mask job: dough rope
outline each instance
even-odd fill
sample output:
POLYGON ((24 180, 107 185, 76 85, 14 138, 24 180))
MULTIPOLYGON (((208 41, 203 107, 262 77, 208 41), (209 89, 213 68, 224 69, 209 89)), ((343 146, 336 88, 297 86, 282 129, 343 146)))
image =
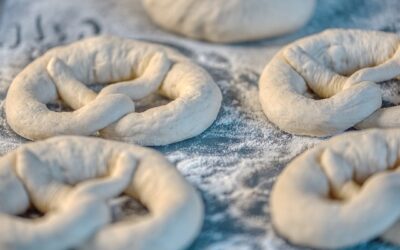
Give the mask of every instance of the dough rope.
POLYGON ((272 220, 275 229, 292 243, 307 246, 325 249, 346 247, 379 237, 395 244, 400 244, 400 191, 400 174, 398 165, 400 157, 400 131, 396 129, 380 130, 375 129, 348 133, 333 138, 304 153, 295 159, 286 167, 278 178, 272 190, 270 203, 272 220))
POLYGON ((264 70, 259 82, 260 92, 260 101, 265 114, 274 123, 284 131, 295 134, 314 136, 328 136, 336 134, 354 126, 359 129, 370 128, 390 128, 399 127, 400 107, 380 108, 382 103, 382 94, 377 83, 392 79, 400 76, 400 38, 395 34, 373 31, 348 30, 332 29, 297 41, 281 50, 270 62, 264 70))
POLYGON ((2 157, 0 164, 0 249, 69 249, 73 247, 83 249, 159 249, 174 250, 186 248, 200 231, 203 218, 203 204, 198 194, 166 159, 153 150, 133 145, 96 138, 69 136, 62 136, 24 145, 2 157), (148 208, 149 214, 144 215, 141 220, 110 224, 111 216, 107 201, 123 192, 137 199, 148 208), (41 212, 45 213, 44 217, 36 219, 25 219, 12 216, 22 213, 29 207, 30 203, 41 212))
POLYGON ((301 1, 291 0, 204 0, 200 1, 196 0, 142 0, 143 5, 152 20, 158 25, 167 30, 192 38, 206 40, 214 42, 238 42, 273 37, 292 32, 303 26, 310 18, 313 13, 315 4, 315 0, 305 0, 301 1))
POLYGON ((36 140, 58 135, 92 135, 98 132, 102 137, 145 145, 164 145, 190 138, 199 134, 209 127, 216 118, 220 108, 222 96, 219 89, 207 72, 173 50, 152 44, 114 37, 95 37, 73 43, 69 45, 52 49, 26 67, 15 79, 9 89, 6 99, 5 108, 7 121, 12 129, 20 135, 31 140, 36 140), (135 112, 134 102, 155 91, 172 100, 169 104, 149 109, 141 113, 135 112), (71 112, 55 112, 48 109, 47 104, 60 98, 66 105, 74 110, 71 112), (108 84, 98 94, 88 87, 93 83, 108 84))

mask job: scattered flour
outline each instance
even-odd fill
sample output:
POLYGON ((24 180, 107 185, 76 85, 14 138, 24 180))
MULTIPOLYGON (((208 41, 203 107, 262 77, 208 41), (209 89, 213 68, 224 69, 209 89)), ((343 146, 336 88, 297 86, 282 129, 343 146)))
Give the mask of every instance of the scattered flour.
MULTIPOLYGON (((362 0, 341 1, 327 0, 318 2, 316 14, 307 26, 294 34, 276 39, 228 46, 211 44, 189 40, 169 34, 153 25, 145 15, 139 0, 121 0, 116 4, 110 0, 65 1, 54 3, 50 0, 4 0, 0 28, 0 99, 4 99, 7 89, 13 78, 24 66, 49 48, 98 33, 116 35, 158 42, 174 47, 200 64, 211 74, 223 92, 223 105, 216 121, 207 131, 195 138, 167 146, 157 148, 172 161, 188 180, 200 190, 206 205, 206 216, 202 232, 190 249, 205 249, 209 250, 230 249, 261 249, 276 250, 297 249, 278 237, 271 228, 268 205, 270 190, 278 174, 293 157, 323 140, 314 138, 295 136, 282 132, 267 120, 262 111, 258 99, 258 77, 264 66, 279 48, 300 37, 323 30, 328 27, 349 27, 370 28, 393 31, 400 31, 400 20, 397 13, 400 6, 398 1, 384 0, 371 0, 366 3, 362 0), (17 46, 15 34, 18 25, 21 32, 17 46)), ((26 142, 10 130, 4 119, 4 111, 0 112, 0 153, 5 153, 26 142)), ((114 203, 116 220, 126 217, 131 218, 136 213, 142 213, 143 209, 124 199, 117 199, 114 203)), ((384 93, 388 102, 396 104, 400 102, 398 84, 385 83, 384 93)), ((394 249, 380 242, 372 242, 353 249, 394 249)), ((151 97, 140 104, 148 108, 153 100, 163 102, 156 98, 151 97)))

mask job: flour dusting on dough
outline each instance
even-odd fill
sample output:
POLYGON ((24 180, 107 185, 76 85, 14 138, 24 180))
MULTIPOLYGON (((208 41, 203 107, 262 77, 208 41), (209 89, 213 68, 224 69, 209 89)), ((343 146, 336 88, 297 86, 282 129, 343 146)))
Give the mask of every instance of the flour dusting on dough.
MULTIPOLYGON (((322 140, 290 135, 282 132, 269 122, 263 114, 258 99, 257 79, 265 65, 282 46, 296 39, 322 30, 329 27, 345 27, 370 28, 394 32, 400 31, 400 22, 398 18, 399 1, 387 0, 352 0, 344 1, 330 0, 318 1, 316 14, 307 26, 294 34, 280 38, 252 43, 229 46, 214 45, 185 39, 163 31, 153 25, 144 13, 139 0, 120 0, 117 6, 108 0, 66 1, 54 3, 50 0, 6 0, 4 16, 0 25, 0 40, 7 45, 6 49, 0 49, 0 97, 4 98, 6 88, 21 68, 31 61, 33 57, 58 44, 72 42, 82 33, 87 36, 92 34, 92 27, 79 22, 88 18, 95 19, 101 26, 102 32, 127 37, 138 38, 148 41, 156 41, 175 46, 185 55, 194 59, 205 67, 212 76, 223 92, 223 102, 222 109, 215 123, 206 132, 195 138, 165 147, 159 148, 196 187, 200 189, 206 206, 205 224, 199 237, 190 249, 198 250, 237 249, 245 249, 292 250, 297 249, 278 237, 271 227, 268 206, 269 193, 277 175, 293 157, 322 140), (20 23, 24 32, 22 45, 15 49, 8 49, 14 42, 13 30, 1 32, 15 23, 20 23), (45 31, 46 37, 41 43, 36 40, 36 33, 32 23, 39 14, 48 27, 45 31), (53 23, 59 23, 67 38, 60 43, 60 35, 52 31, 53 23), (73 13, 73 18, 67 18, 65 13, 73 13)), ((24 142, 8 129, 4 121, 4 115, 0 115, 0 152, 5 153, 24 142)), ((389 246, 380 242, 359 245, 351 250, 394 250, 389 246)))

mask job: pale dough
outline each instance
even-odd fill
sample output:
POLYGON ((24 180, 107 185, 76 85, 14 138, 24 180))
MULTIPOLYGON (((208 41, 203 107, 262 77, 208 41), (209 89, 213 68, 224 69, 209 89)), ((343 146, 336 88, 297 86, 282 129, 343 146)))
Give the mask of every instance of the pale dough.
POLYGON ((158 25, 168 30, 188 37, 216 42, 238 42, 272 37, 295 31, 304 25, 309 19, 313 13, 315 4, 315 0, 209 0, 142 0, 143 6, 153 21, 158 25))
POLYGON ((295 159, 286 167, 278 178, 272 190, 270 204, 273 225, 280 235, 286 238, 294 244, 325 249, 346 247, 380 237, 395 244, 400 244, 400 170, 398 164, 400 157, 400 130, 396 129, 380 130, 375 129, 348 133, 333 138, 304 153, 295 159))
POLYGON ((115 37, 104 36, 91 38, 53 49, 49 51, 29 65, 15 78, 8 91, 5 103, 6 118, 11 128, 20 135, 31 140, 36 140, 58 135, 93 135, 99 131, 102 137, 145 145, 163 145, 183 140, 200 134, 211 125, 216 118, 220 108, 222 97, 221 92, 209 74, 204 70, 173 50, 153 44, 115 37), (142 98, 155 91, 173 100, 168 104, 146 110, 140 113, 134 112, 134 101, 142 98), (46 104, 59 98, 75 111, 69 112, 56 112, 49 110, 46 104), (86 86, 95 83, 107 85, 98 94, 86 86))
POLYGON ((400 39, 396 34, 373 31, 350 30, 332 29, 297 41, 282 49, 268 64, 264 70, 259 83, 260 91, 259 96, 262 107, 269 120, 285 131, 295 134, 315 136, 327 136, 336 134, 354 126, 358 128, 371 128, 376 127, 383 128, 400 127, 400 107, 380 108, 382 103, 382 94, 377 83, 400 76, 400 39), (310 95, 311 91, 314 96, 310 95))
POLYGON ((63 250, 75 247, 82 249, 97 249, 121 250, 136 249, 173 250, 186 248, 200 231, 203 219, 203 206, 201 198, 170 163, 160 154, 153 150, 123 143, 94 138, 71 136, 63 136, 23 145, 0 159, 0 249, 22 249, 63 250), (131 222, 127 220, 119 223, 110 224, 110 213, 107 200, 123 193, 138 199, 150 212, 140 220, 131 222), (46 215, 40 219, 25 219, 13 216, 22 213, 29 207, 30 203, 46 215))

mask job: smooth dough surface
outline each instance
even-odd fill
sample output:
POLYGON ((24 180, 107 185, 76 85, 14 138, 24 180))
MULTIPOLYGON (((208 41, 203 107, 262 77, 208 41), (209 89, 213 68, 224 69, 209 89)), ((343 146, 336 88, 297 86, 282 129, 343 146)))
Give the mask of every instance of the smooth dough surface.
POLYGON ((5 103, 6 118, 11 128, 20 135, 31 140, 36 140, 58 135, 91 135, 99 133, 102 137, 145 145, 165 145, 196 136, 209 127, 216 118, 220 108, 222 97, 219 89, 209 74, 186 58, 171 49, 153 44, 115 37, 102 36, 82 40, 65 46, 52 49, 26 67, 13 81, 8 91, 5 103), (135 112, 134 102, 156 91, 171 100, 168 104, 149 109, 141 113, 135 112), (50 110, 46 105, 60 98, 73 111, 69 112, 56 112, 50 110), (88 87, 94 84, 100 84, 105 86, 98 94, 88 87))
POLYGON ((279 234, 295 244, 323 249, 340 248, 364 242, 378 237, 395 244, 400 244, 400 170, 398 165, 400 157, 400 130, 396 129, 381 130, 375 129, 346 133, 331 139, 304 153, 295 159, 286 167, 278 178, 272 190, 270 204, 273 225, 279 234))
POLYGON ((359 129, 370 128, 389 128, 400 127, 400 107, 380 108, 382 103, 382 93, 377 83, 396 78, 400 75, 400 40, 397 34, 371 31, 332 29, 297 41, 282 49, 268 64, 262 74, 259 84, 260 89, 259 96, 264 112, 269 119, 284 131, 295 134, 314 136, 327 136, 336 134, 354 126, 359 129))
POLYGON ((313 13, 315 5, 315 0, 212 0, 142 0, 143 5, 149 15, 154 22, 160 26, 168 30, 188 37, 216 42, 238 42, 272 37, 295 31, 304 25, 309 19, 313 13))
POLYGON ((200 231, 203 219, 203 205, 200 197, 171 164, 160 154, 153 150, 133 145, 96 138, 69 136, 61 136, 38 142, 28 143, 2 157, 0 163, 0 249, 23 249, 64 250, 73 248, 98 250, 159 249, 175 250, 187 247, 200 231), (127 220, 110 224, 110 210, 106 200, 117 196, 124 193, 137 199, 148 209, 149 213, 134 221, 127 220), (25 212, 31 204, 46 215, 36 219, 25 219, 13 216, 25 212))

